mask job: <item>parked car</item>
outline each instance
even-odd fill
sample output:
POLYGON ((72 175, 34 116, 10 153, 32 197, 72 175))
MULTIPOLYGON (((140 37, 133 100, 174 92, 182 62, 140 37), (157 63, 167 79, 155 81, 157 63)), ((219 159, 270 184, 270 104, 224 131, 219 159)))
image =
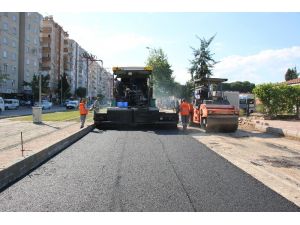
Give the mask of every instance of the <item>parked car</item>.
POLYGON ((47 101, 49 100, 42 100, 41 105, 42 103, 42 109, 51 109, 53 104, 52 103, 52 102, 47 101))
POLYGON ((5 109, 18 109, 20 104, 18 99, 4 99, 5 109))
POLYGON ((65 99, 64 105, 66 108, 67 104, 72 100, 67 99, 66 101, 65 99))
POLYGON ((4 101, 2 97, 0 97, 0 115, 2 111, 5 111, 5 105, 4 101))
MULTIPOLYGON (((48 100, 42 100, 41 102, 41 106, 43 110, 46 109, 51 109, 53 104, 51 104, 53 103, 48 101, 48 100)), ((35 106, 39 106, 39 103, 37 102, 36 101, 35 106)))
POLYGON ((73 101, 69 101, 66 106, 66 109, 77 109, 79 105, 79 101, 77 100, 71 100, 73 101))

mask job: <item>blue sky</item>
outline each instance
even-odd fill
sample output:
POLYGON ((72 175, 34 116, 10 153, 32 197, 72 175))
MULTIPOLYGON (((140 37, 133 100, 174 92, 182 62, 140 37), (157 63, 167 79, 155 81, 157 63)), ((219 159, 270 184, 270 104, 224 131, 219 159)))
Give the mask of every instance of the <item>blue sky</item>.
POLYGON ((194 13, 186 12, 168 12, 164 13, 156 12, 152 13, 146 12, 141 13, 119 12, 91 12, 87 13, 77 12, 40 12, 44 15, 53 15, 55 20, 69 33, 70 37, 77 41, 82 47, 104 61, 104 67, 110 70, 112 66, 133 66, 144 65, 149 53, 147 47, 163 49, 173 70, 176 81, 183 83, 190 78, 187 70, 190 65, 189 60, 193 58, 191 47, 198 48, 200 43, 196 36, 208 38, 216 34, 210 50, 215 53, 214 58, 221 63, 216 64, 214 77, 221 77, 228 78, 230 82, 247 80, 254 83, 278 82, 283 81, 285 71, 290 67, 296 66, 300 72, 300 32, 298 28, 300 19, 300 13, 289 12, 285 13, 231 13, 227 12, 219 13, 198 12, 194 13))

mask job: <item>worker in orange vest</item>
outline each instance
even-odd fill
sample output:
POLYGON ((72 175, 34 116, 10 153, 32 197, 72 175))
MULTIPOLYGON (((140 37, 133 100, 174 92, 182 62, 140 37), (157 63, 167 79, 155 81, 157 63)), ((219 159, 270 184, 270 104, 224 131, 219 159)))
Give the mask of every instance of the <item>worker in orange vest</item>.
POLYGON ((85 124, 86 117, 88 113, 88 109, 86 107, 86 99, 82 99, 79 105, 80 118, 81 124, 80 128, 83 128, 84 126, 84 122, 85 124))
POLYGON ((187 125, 189 120, 190 108, 189 104, 187 103, 185 99, 182 99, 182 101, 180 105, 180 111, 181 119, 183 127, 183 130, 186 130, 187 129, 187 125))
POLYGON ((193 117, 193 104, 192 103, 188 103, 190 108, 189 115, 189 125, 192 125, 193 117))

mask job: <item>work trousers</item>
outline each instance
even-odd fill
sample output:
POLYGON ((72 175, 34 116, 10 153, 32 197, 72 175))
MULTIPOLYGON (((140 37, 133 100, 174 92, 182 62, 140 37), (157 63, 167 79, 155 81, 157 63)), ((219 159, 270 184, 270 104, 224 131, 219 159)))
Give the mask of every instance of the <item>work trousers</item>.
POLYGON ((189 115, 181 115, 181 118, 183 129, 186 129, 187 127, 187 125, 189 121, 189 115))
POLYGON ((84 126, 84 125, 86 118, 86 114, 82 115, 80 115, 81 127, 82 129, 84 126))

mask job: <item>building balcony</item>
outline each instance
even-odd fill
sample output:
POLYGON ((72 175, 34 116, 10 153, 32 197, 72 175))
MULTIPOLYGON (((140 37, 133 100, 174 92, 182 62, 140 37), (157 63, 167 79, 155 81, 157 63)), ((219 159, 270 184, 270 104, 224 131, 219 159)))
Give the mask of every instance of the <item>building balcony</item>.
POLYGON ((52 31, 52 27, 43 27, 42 30, 43 33, 51 33, 52 31))
POLYGON ((43 66, 41 67, 42 71, 47 71, 51 70, 50 66, 43 66))
POLYGON ((41 37, 40 39, 43 44, 46 43, 44 44, 51 43, 51 38, 49 37, 41 37))
POLYGON ((42 57, 42 61, 45 62, 51 61, 51 57, 47 57, 49 56, 45 57, 42 57))
POLYGON ((50 53, 51 52, 51 48, 49 47, 42 47, 42 52, 45 53, 50 53))

